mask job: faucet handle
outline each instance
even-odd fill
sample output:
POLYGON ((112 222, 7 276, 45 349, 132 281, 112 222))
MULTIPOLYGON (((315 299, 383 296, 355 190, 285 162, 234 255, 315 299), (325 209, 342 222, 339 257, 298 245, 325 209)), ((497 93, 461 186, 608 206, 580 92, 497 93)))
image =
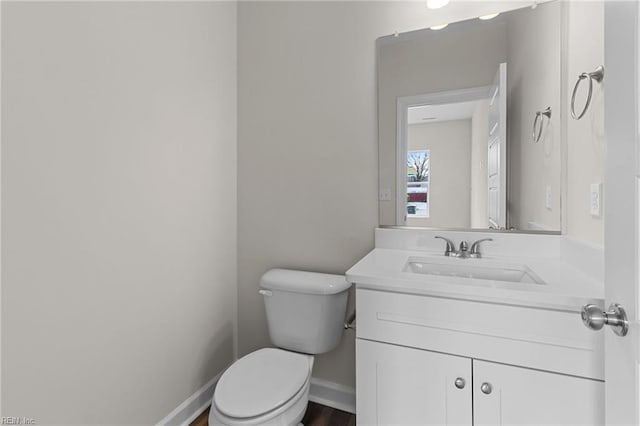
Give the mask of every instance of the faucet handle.
POLYGON ((481 254, 479 250, 480 246, 480 243, 486 241, 493 241, 493 239, 491 238, 485 238, 475 241, 471 246, 469 256, 473 258, 481 258, 481 254))
POLYGON ((456 255, 455 245, 450 239, 440 236, 436 236, 433 238, 441 239, 445 241, 446 242, 446 246, 444 254, 446 256, 456 255))

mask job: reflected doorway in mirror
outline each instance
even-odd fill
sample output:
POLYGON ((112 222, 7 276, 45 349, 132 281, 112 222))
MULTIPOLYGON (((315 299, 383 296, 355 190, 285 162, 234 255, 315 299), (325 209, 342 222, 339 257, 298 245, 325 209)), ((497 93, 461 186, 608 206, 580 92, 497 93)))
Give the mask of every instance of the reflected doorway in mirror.
POLYGON ((489 183, 487 174, 489 105, 492 93, 490 85, 468 89, 399 98, 397 114, 398 144, 397 185, 397 217, 403 221, 402 225, 426 227, 452 226, 466 228, 479 223, 479 227, 488 228, 489 183), (471 205, 472 197, 485 199, 479 208, 471 205), (428 168, 422 176, 417 176, 416 172, 423 164, 428 168), (473 121, 484 123, 479 130, 474 130, 473 121), (473 168, 474 164, 484 164, 481 168, 473 168), (419 211, 423 205, 427 211, 419 211), (456 206, 454 212, 450 206, 456 206), (407 158, 407 165, 402 163, 407 158))

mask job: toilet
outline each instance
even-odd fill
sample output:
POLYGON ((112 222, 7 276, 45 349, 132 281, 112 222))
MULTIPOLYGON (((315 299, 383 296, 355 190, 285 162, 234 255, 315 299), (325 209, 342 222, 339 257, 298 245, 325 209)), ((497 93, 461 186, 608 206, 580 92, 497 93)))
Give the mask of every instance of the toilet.
POLYGON ((259 293, 264 297, 268 328, 271 341, 278 348, 265 348, 257 350, 239 359, 222 374, 215 388, 209 418, 209 425, 238 426, 268 425, 273 426, 292 426, 300 424, 307 407, 314 355, 332 351, 339 343, 342 336, 349 286, 344 276, 282 269, 271 269, 261 277, 259 293))

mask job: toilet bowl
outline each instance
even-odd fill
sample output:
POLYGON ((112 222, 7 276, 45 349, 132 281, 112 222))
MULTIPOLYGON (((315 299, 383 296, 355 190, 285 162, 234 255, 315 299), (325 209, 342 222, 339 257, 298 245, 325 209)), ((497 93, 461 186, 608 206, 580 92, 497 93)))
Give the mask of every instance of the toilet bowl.
POLYGON ((274 269, 265 273, 260 280, 260 293, 264 298, 270 340, 279 348, 266 348, 255 351, 239 359, 222 374, 215 388, 209 418, 209 425, 232 426, 295 426, 300 424, 307 407, 314 356, 334 349, 339 343, 342 335, 349 285, 344 276, 282 269, 274 269))
POLYGON ((240 426, 266 425, 271 426, 283 426, 298 425, 306 412, 314 356, 271 348, 266 348, 251 353, 235 362, 221 377, 216 387, 209 417, 209 425, 240 426))

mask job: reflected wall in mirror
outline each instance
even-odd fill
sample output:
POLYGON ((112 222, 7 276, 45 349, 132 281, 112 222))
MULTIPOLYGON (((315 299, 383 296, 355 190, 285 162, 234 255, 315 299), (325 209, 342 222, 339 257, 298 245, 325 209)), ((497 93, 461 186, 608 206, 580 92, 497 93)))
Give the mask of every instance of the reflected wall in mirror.
POLYGON ((380 224, 444 228, 479 228, 560 231, 562 218, 563 168, 562 124, 565 114, 561 103, 563 19, 562 3, 556 1, 504 13, 489 21, 476 19, 453 24, 439 31, 426 29, 378 39, 378 72, 380 192, 393 194, 389 200, 380 199, 380 224), (412 159, 415 153, 427 153, 426 171, 420 175, 412 159), (551 116, 539 114, 549 108, 551 116))

